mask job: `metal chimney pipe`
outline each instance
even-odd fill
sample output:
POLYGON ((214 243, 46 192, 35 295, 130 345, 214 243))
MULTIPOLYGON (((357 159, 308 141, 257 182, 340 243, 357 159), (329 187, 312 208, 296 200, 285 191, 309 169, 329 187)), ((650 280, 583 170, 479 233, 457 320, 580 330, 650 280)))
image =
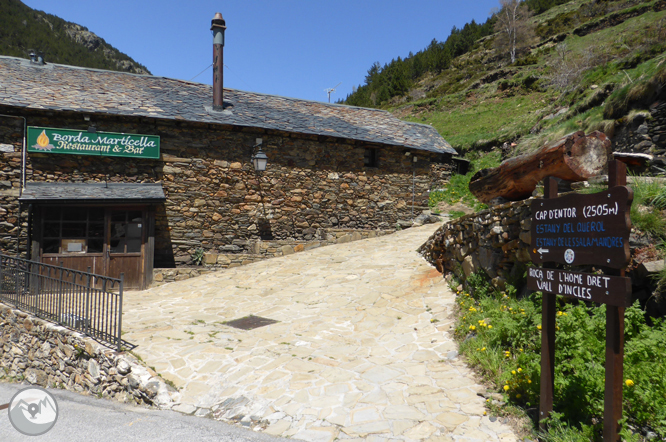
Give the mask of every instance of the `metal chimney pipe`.
POLYGON ((217 12, 211 22, 211 31, 213 31, 213 101, 213 110, 223 110, 223 58, 224 36, 226 28, 225 20, 223 19, 222 14, 217 12))

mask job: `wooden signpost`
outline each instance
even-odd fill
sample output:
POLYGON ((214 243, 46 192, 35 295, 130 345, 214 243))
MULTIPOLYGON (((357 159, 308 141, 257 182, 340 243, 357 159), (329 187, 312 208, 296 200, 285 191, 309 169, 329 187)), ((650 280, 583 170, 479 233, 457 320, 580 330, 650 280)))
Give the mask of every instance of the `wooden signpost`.
POLYGON ((539 420, 547 418, 553 409, 556 294, 599 303, 606 304, 606 363, 603 442, 619 442, 618 423, 622 416, 623 359, 624 339, 624 312, 631 302, 631 289, 630 278, 626 278, 624 269, 629 261, 629 237, 631 226, 629 212, 634 194, 626 185, 626 164, 613 160, 609 165, 609 187, 607 191, 589 195, 572 194, 557 198, 557 181, 551 177, 545 178, 545 194, 543 200, 536 200, 532 203, 531 252, 532 261, 543 266, 528 269, 528 288, 543 291, 542 310, 542 337, 541 382, 539 420), (607 268, 604 274, 589 274, 556 269, 552 263, 572 265, 593 265, 607 268))

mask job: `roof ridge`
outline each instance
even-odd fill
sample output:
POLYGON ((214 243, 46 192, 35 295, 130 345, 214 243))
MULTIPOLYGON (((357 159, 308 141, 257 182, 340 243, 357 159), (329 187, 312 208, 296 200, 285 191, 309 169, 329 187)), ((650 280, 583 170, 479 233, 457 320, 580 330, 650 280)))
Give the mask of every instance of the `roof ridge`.
POLYGON ((442 153, 455 153, 454 149, 429 125, 401 120, 387 110, 361 107, 225 88, 225 104, 231 105, 223 112, 213 112, 207 109, 212 103, 212 85, 159 76, 49 63, 46 68, 31 66, 29 60, 17 57, 0 56, 0 81, 3 87, 0 91, 0 105, 32 109, 63 110, 70 111, 220 124, 350 139, 365 142, 385 144, 442 153))
MULTIPOLYGON (((104 69, 70 65, 50 62, 46 62, 46 64, 69 69, 81 70, 106 73, 116 75, 130 75, 145 78, 160 79, 182 83, 208 87, 212 88, 212 85, 193 81, 151 74, 142 74, 104 69)), ((277 95, 234 88, 224 87, 226 90, 271 97, 297 101, 302 102, 306 102, 335 107, 342 107, 350 109, 358 109, 385 113, 389 111, 381 109, 363 107, 332 103, 307 99, 277 95)), ((12 56, 0 55, 0 58, 28 62, 31 60, 25 58, 12 56)))

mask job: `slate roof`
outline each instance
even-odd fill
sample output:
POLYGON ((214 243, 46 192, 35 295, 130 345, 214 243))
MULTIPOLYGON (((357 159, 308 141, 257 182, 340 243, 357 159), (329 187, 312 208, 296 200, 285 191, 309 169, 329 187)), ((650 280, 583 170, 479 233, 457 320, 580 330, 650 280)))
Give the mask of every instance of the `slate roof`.
POLYGON ((212 111, 212 86, 203 84, 154 76, 133 74, 53 64, 34 66, 28 60, 0 55, 0 105, 37 109, 62 110, 128 116, 137 116, 262 128, 297 133, 331 136, 437 152, 456 154, 455 150, 431 126, 401 121, 386 111, 324 103, 224 88, 225 109, 220 112, 212 111))
POLYGON ((114 202, 133 203, 158 203, 166 200, 162 185, 157 183, 62 183, 28 182, 19 199, 21 202, 37 203, 35 202, 67 203, 101 201, 108 203, 114 202))

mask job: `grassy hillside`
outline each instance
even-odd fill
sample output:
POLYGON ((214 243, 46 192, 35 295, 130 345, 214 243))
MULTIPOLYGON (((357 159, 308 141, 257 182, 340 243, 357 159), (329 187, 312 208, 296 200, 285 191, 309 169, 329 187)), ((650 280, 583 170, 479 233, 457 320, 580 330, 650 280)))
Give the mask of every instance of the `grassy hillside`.
MULTIPOLYGON (((610 117, 603 114, 610 95, 643 79, 654 77, 663 66, 666 37, 666 1, 614 0, 599 1, 575 0, 552 8, 529 19, 534 37, 529 47, 520 53, 515 63, 511 64, 507 55, 495 47, 495 34, 477 40, 470 51, 452 59, 449 67, 438 72, 430 71, 413 81, 408 90, 377 104, 404 119, 433 125, 460 153, 489 149, 507 142, 517 142, 519 151, 533 149, 544 141, 578 129, 587 130, 600 129, 612 132, 615 121, 630 111, 632 106, 628 104, 610 117)), ((634 99, 637 108, 647 106, 634 99)))
POLYGON ((66 21, 55 16, 41 11, 34 10, 18 0, 0 0, 0 54, 17 57, 28 58, 29 50, 42 51, 47 62, 58 63, 86 67, 146 74, 151 74, 144 66, 136 62, 107 43, 101 38, 79 25, 66 21))

